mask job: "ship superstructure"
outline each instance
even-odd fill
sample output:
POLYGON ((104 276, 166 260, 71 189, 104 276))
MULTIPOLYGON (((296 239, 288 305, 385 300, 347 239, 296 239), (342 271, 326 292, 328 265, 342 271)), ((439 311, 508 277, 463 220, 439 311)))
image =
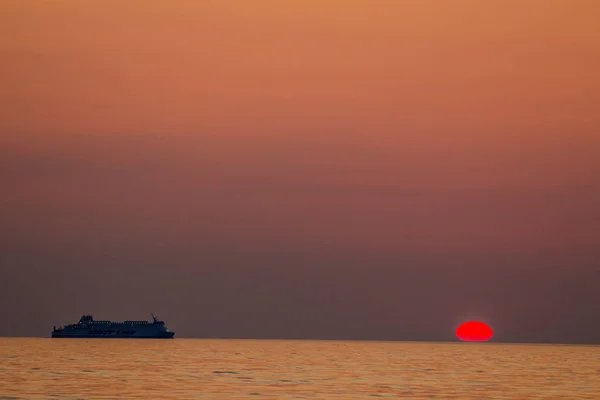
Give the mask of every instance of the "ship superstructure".
POLYGON ((174 332, 169 331, 164 322, 158 319, 152 313, 152 321, 131 321, 115 322, 107 320, 94 320, 93 315, 82 315, 78 323, 66 325, 63 327, 54 327, 52 334, 52 338, 143 338, 166 339, 174 337, 174 332))

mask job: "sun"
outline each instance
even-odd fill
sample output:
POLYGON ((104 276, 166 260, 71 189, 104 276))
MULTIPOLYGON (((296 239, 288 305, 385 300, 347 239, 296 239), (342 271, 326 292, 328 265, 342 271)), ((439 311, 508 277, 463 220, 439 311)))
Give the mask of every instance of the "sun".
POLYGON ((486 342, 490 340, 493 336, 493 331, 491 327, 484 323, 480 321, 468 321, 459 326, 456 331, 456 335, 461 341, 476 342, 486 342))

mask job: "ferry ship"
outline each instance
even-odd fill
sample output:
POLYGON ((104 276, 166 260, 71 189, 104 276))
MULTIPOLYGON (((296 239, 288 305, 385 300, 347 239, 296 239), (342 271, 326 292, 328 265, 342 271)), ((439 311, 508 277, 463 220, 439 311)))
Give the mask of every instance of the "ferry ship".
POLYGON ((152 321, 130 321, 116 322, 105 320, 94 320, 92 315, 82 315, 78 323, 58 327, 54 326, 51 338, 132 338, 139 339, 143 338, 158 339, 168 339, 173 338, 175 333, 169 330, 166 326, 164 322, 158 319, 152 313, 152 321))

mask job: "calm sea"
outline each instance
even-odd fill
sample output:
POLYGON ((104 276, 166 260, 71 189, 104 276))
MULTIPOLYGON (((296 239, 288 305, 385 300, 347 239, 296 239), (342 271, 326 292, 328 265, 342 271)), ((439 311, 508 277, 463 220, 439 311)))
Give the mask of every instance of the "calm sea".
POLYGON ((0 399, 111 399, 115 398, 138 399, 363 399, 386 398, 431 399, 600 399, 600 347, 580 346, 368 342, 225 340, 200 340, 190 339, 158 340, 46 339, 0 338, 0 399))

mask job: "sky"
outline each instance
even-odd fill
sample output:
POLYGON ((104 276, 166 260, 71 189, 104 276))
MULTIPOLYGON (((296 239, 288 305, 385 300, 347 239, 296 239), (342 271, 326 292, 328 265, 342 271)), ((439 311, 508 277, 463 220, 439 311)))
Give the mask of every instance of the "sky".
POLYGON ((497 341, 527 342, 600 343, 600 3, 595 0, 458 0, 450 2, 431 0, 205 0, 201 1, 109 0, 5 0, 0 3, 0 323, 0 336, 48 336, 52 326, 74 322, 89 312, 102 319, 143 319, 156 312, 179 337, 344 339, 387 340, 455 340, 454 330, 461 322, 477 318, 492 325, 497 341))

